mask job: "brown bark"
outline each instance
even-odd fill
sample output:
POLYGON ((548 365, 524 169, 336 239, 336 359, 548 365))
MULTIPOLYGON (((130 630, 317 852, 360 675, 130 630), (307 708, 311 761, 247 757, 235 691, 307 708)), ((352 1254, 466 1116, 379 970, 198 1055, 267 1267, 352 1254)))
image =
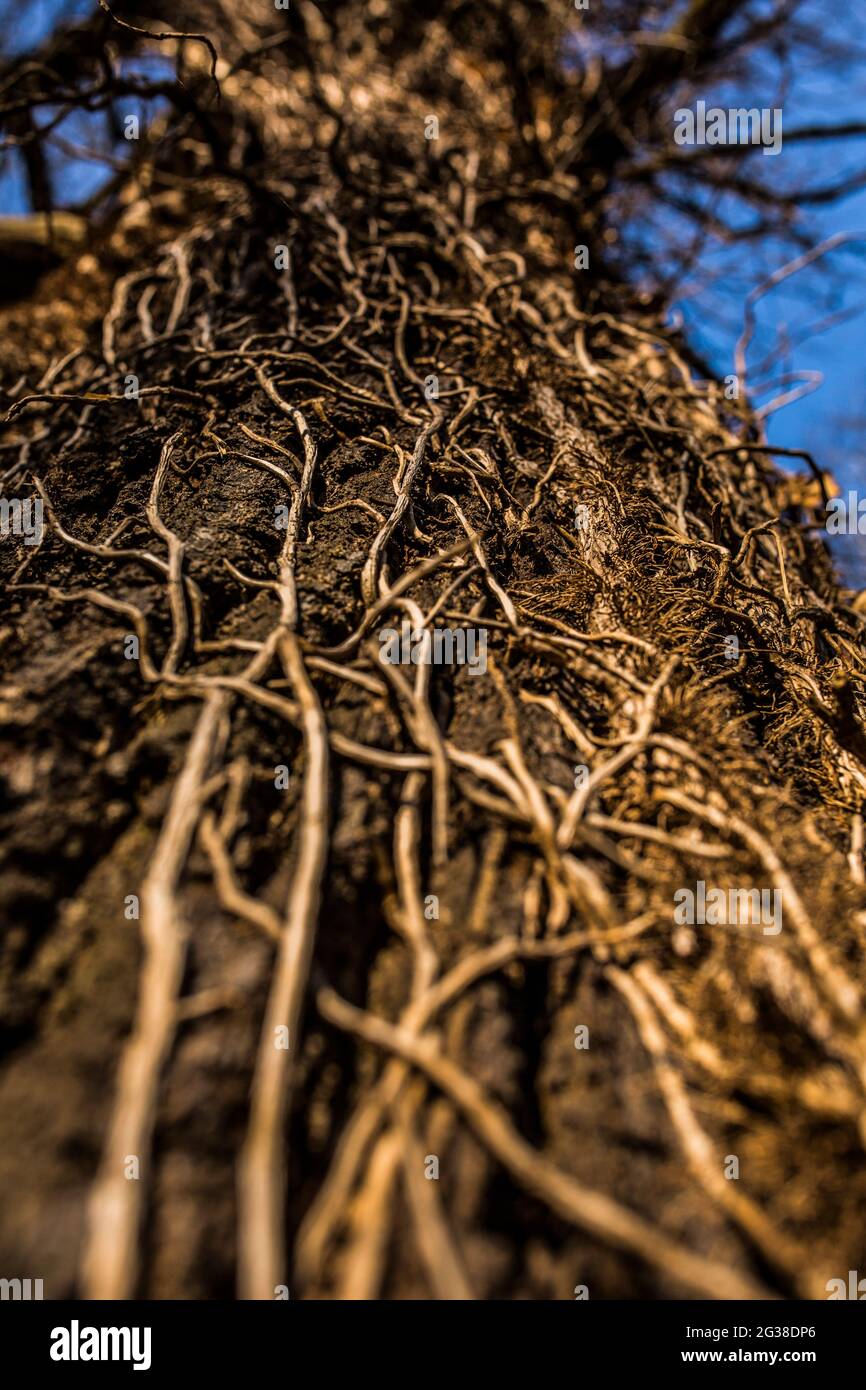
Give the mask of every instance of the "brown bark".
MULTIPOLYGON (((581 124, 610 112, 556 61, 564 17, 555 6, 508 6, 509 14, 468 5, 316 7, 303 0, 270 26, 251 3, 123 10, 134 26, 204 33, 219 53, 215 102, 209 46, 194 38, 159 40, 187 78, 92 221, 91 245, 2 312, 5 496, 42 499, 46 532, 38 547, 3 540, 2 700, 2 1066, 0 1268, 44 1275, 47 1296, 292 1297, 571 1298, 581 1284, 595 1297, 824 1297, 825 1280, 855 1266, 863 1242, 866 1049, 863 1014, 861 624, 813 531, 821 506, 778 513, 780 478, 749 411, 694 376, 683 347, 604 259, 604 200, 618 177, 615 122, 567 159, 581 124), (486 634, 486 668, 383 662, 382 632, 414 627, 486 634), (677 923, 674 894, 697 886, 781 892, 782 922, 677 923), (590 270, 573 269, 574 242, 590 246, 590 270)), ((695 5, 693 41, 710 62, 724 6, 695 5)), ((146 42, 101 16, 86 41, 146 42)), ((640 83, 671 82, 670 56, 645 62, 640 83)), ((636 75, 629 67, 604 79, 628 96, 636 75)))

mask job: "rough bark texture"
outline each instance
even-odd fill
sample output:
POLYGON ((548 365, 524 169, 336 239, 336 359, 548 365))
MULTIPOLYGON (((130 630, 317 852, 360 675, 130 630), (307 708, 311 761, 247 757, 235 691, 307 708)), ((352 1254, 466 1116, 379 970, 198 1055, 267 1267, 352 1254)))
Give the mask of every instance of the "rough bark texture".
MULTIPOLYGON (((121 12, 141 26, 206 31, 219 52, 217 105, 202 42, 164 40, 161 53, 182 56, 190 110, 171 109, 81 254, 0 315, 5 407, 4 496, 44 500, 42 545, 3 540, 2 690, 2 1018, 0 1270, 45 1277, 46 1296, 261 1297, 519 1298, 630 1297, 824 1296, 825 1280, 855 1267, 864 1247, 866 1039, 861 1001, 866 897, 857 839, 864 780, 862 616, 844 602, 808 511, 793 505, 749 415, 704 379, 648 303, 604 269, 604 202, 619 156, 604 101, 556 66, 564 14, 551 8, 292 6, 284 44, 257 52, 276 20, 246 2, 121 12), (487 668, 387 664, 380 634, 402 624, 487 632, 487 668), (781 890, 782 931, 745 919, 693 927, 675 922, 673 894, 702 880, 710 887, 781 890), (573 269, 574 242, 591 246, 591 269, 573 269)), ((728 5, 693 7, 707 43, 728 5)), ((631 85, 675 81, 665 69, 631 74, 631 85)))

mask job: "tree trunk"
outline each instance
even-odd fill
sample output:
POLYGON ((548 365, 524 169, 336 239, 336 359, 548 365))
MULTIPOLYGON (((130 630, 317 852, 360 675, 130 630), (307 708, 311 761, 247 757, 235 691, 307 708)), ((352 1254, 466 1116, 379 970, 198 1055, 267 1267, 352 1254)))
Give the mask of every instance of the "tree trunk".
MULTIPOLYGON (((605 204, 621 157, 599 137, 570 168, 557 147, 597 122, 601 99, 571 86, 550 51, 562 28, 545 7, 335 5, 326 13, 301 0, 270 47, 258 4, 122 11, 139 27, 205 32, 219 50, 217 103, 204 42, 162 41, 185 79, 115 189, 89 244, 2 312, 5 497, 43 503, 41 543, 11 524, 0 554, 8 594, 2 621, 2 1028, 2 1270, 44 1273, 47 1297, 294 1298, 818 1297, 862 1252, 864 1101, 861 616, 844 602, 810 511, 791 505, 749 410, 704 379, 652 304, 607 263, 605 204)), ((99 19, 120 48, 140 41, 99 19)))

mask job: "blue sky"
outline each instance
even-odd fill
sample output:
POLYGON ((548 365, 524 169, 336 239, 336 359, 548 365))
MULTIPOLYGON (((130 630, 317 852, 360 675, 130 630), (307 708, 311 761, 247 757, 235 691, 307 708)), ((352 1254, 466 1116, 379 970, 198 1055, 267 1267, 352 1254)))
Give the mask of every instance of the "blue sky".
MULTIPOLYGON (((759 334, 747 358, 752 370, 784 334, 793 344, 771 374, 816 373, 817 389, 766 417, 767 440, 782 447, 806 449, 835 476, 842 488, 866 489, 866 188, 825 206, 803 207, 798 219, 813 246, 840 232, 862 237, 804 269, 762 299, 757 306, 759 334)), ((833 11, 826 0, 821 15, 806 16, 818 21, 826 38, 844 41, 851 60, 847 68, 807 49, 799 53, 787 89, 774 92, 774 74, 766 85, 705 94, 715 104, 727 106, 782 106, 785 129, 866 120, 866 20, 849 5, 833 11)), ((746 243, 732 252, 704 257, 692 280, 694 292, 676 300, 690 338, 720 375, 734 371, 734 348, 743 324, 743 305, 748 292, 797 253, 771 242, 759 247, 746 243), (710 273, 719 277, 711 286, 701 285, 710 273)), ((790 143, 774 158, 758 152, 750 156, 748 170, 779 188, 822 188, 866 169, 866 135, 854 138, 790 143)), ((832 543, 846 582, 866 587, 866 536, 843 537, 832 543)), ((756 400, 758 405, 770 401, 787 387, 770 385, 756 400)))
MULTIPOLYGON (((85 200, 99 189, 111 172, 106 163, 87 154, 109 149, 105 114, 73 111, 56 131, 65 144, 81 151, 80 155, 49 145, 49 164, 58 203, 75 203, 85 200)), ((97 0, 0 0, 0 53, 7 56, 31 50, 49 36, 60 19, 67 24, 89 17, 97 8, 97 0)), ((0 213, 17 213, 29 210, 29 198, 22 164, 18 156, 0 156, 0 213)), ((123 71, 159 79, 174 76, 173 64, 156 52, 122 63, 123 71)), ((127 96, 123 102, 123 114, 145 115, 142 102, 127 96)), ((42 125, 55 116, 55 107, 41 108, 38 119, 42 125)))

